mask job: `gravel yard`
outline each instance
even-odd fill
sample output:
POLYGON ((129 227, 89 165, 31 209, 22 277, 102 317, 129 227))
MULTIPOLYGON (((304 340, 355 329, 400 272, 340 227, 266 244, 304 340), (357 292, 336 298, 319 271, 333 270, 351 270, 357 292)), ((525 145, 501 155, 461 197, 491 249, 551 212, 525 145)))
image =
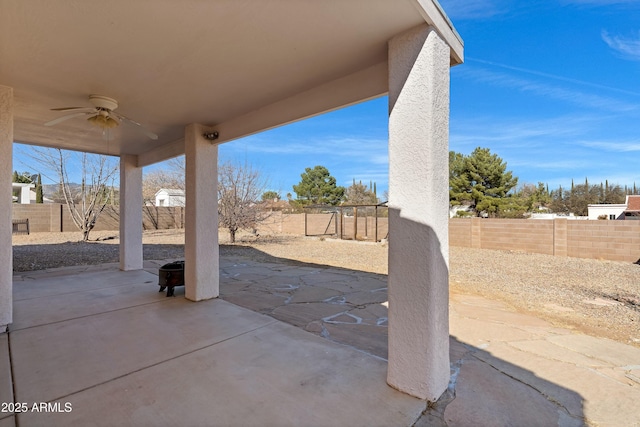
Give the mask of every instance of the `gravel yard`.
MULTIPOLYGON (((517 310, 541 316, 559 326, 574 328, 593 335, 602 336, 640 347, 640 264, 560 257, 516 252, 450 247, 450 275, 451 293, 471 293, 505 301, 517 310)), ((274 261, 273 257, 288 260, 341 267, 383 274, 387 274, 387 247, 379 244, 361 243, 289 236, 241 236, 240 242, 233 245, 228 244, 227 233, 220 233, 221 256, 230 255, 251 256, 255 260, 274 261), (248 251, 252 247, 264 255, 256 255, 256 251, 248 251)), ((82 235, 78 232, 67 233, 35 233, 27 236, 13 235, 14 255, 14 272, 37 270, 73 265, 118 262, 118 232, 91 232, 91 242, 78 242, 82 235)), ((183 230, 162 230, 158 231, 145 231, 144 238, 144 259, 183 259, 183 230)))

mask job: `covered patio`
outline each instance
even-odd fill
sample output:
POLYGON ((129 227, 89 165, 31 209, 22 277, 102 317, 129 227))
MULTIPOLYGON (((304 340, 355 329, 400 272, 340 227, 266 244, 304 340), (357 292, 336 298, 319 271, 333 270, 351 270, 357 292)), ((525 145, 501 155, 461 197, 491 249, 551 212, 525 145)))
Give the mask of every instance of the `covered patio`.
MULTIPOLYGON (((104 371, 125 381, 141 376, 125 388, 133 396, 135 387, 152 387, 155 371, 138 372, 138 361, 149 367, 166 345, 175 346, 182 337, 195 338, 193 350, 225 352, 237 370, 261 370, 257 360, 245 353, 244 340, 265 342, 260 354, 279 348, 302 356, 313 353, 325 354, 328 359, 301 366, 301 373, 323 366, 354 366, 344 369, 345 381, 368 397, 362 410, 373 416, 378 406, 394 413, 414 413, 424 402, 437 400, 447 388, 450 379, 448 301, 448 157, 449 67, 463 62, 463 43, 436 0, 370 0, 307 2, 256 1, 242 2, 159 1, 147 2, 64 2, 0 0, 0 180, 8 184, 0 187, 0 244, 0 332, 13 331, 1 340, 23 340, 44 371, 72 384, 74 369, 56 371, 51 351, 34 349, 50 333, 22 324, 26 320, 14 315, 17 304, 12 275, 10 186, 13 142, 118 156, 120 160, 120 271, 113 280, 144 280, 142 249, 142 167, 186 154, 185 298, 155 303, 144 298, 135 307, 107 309, 107 328, 81 320, 67 325, 64 316, 50 324, 53 330, 70 325, 67 345, 78 346, 69 356, 85 351, 87 331, 108 334, 108 347, 95 356, 110 355, 109 350, 132 339, 150 341, 137 357, 104 359, 104 371), (358 355, 339 349, 330 350, 299 332, 215 299, 220 293, 216 186, 218 145, 238 138, 380 96, 389 95, 389 150, 390 168, 389 335, 388 362, 367 359, 362 365, 358 355), (166 327, 162 317, 178 307, 190 313, 166 327), (157 321, 157 333, 152 337, 137 326, 157 321), (221 330, 200 340, 198 335, 215 327, 221 330), (157 310, 137 312, 151 303, 157 310), (400 405, 390 410, 382 401, 400 405)), ((166 371, 178 381, 220 381, 221 371, 204 368, 216 360, 194 354, 166 371)), ((193 414, 204 404, 199 386, 184 383, 193 400, 181 400, 193 414)), ((269 393, 250 384, 229 380, 220 386, 241 393, 269 393)), ((59 394, 26 395, 37 401, 61 398, 59 394)), ((62 312, 77 310, 71 298, 58 308, 62 312)), ((86 282, 105 283, 106 272, 99 272, 86 282)), ((309 388, 341 389, 314 382, 309 388)), ((128 405, 146 406, 131 396, 128 405)), ((116 299, 135 300, 135 295, 119 295, 116 299)), ((161 404, 171 408, 171 395, 161 404)), ((121 394, 112 397, 127 405, 121 394)))

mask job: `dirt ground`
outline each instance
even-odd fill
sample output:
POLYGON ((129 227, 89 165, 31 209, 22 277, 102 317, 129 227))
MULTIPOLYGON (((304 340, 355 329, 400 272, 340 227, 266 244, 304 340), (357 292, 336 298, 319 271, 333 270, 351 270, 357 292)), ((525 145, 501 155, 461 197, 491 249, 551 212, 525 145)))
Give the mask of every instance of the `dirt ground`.
MULTIPOLYGON (((450 289, 452 293, 475 294, 504 301, 519 311, 537 315, 559 326, 573 328, 593 335, 605 337, 640 347, 640 264, 563 257, 517 252, 450 247, 450 289)), ((241 235, 237 244, 229 244, 227 232, 220 232, 220 255, 250 256, 258 262, 262 252, 265 256, 264 260, 278 258, 284 263, 292 261, 328 265, 383 274, 387 273, 387 246, 382 244, 301 237, 288 235, 257 236, 241 235)), ((37 270, 74 265, 118 262, 118 232, 92 232, 90 242, 81 242, 80 232, 67 233, 36 233, 26 236, 17 235, 13 237, 14 253, 14 272, 37 270)), ((149 260, 182 259, 184 255, 184 230, 159 230, 144 232, 144 258, 149 260)))

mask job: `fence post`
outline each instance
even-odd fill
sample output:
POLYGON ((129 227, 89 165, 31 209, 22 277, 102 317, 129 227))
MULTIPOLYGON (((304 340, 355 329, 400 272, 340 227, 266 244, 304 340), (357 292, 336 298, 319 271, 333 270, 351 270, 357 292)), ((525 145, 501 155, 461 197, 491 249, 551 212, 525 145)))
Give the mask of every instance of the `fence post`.
POLYGON ((557 218, 553 220, 553 252, 554 256, 568 256, 568 250, 567 246, 568 238, 568 226, 567 221, 569 220, 563 218, 561 219, 557 218))
POLYGON ((305 210, 304 215, 304 233, 305 237, 308 236, 307 229, 307 213, 305 210))
POLYGON ((358 208, 356 207, 353 208, 354 216, 354 230, 353 237, 354 241, 357 240, 358 219, 358 215, 357 217, 358 212, 358 208))
POLYGON ((374 241, 377 242, 378 242, 378 207, 376 204, 375 209, 375 224, 374 241))
POLYGON ((481 224, 482 219, 474 216, 471 220, 471 230, 470 234, 471 246, 473 248, 482 248, 481 224))

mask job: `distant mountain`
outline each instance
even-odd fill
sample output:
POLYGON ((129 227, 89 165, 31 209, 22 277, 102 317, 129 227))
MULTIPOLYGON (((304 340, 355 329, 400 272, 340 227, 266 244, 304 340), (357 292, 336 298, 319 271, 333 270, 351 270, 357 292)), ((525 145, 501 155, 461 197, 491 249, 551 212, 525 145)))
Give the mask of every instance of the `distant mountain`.
MULTIPOLYGON (((64 197, 62 194, 58 194, 59 188, 59 184, 43 184, 43 193, 44 197, 52 200, 57 203, 65 203, 64 197)), ((68 184, 74 193, 81 191, 81 184, 75 183, 68 184)), ((116 200, 118 196, 119 187, 114 187, 116 200)))

